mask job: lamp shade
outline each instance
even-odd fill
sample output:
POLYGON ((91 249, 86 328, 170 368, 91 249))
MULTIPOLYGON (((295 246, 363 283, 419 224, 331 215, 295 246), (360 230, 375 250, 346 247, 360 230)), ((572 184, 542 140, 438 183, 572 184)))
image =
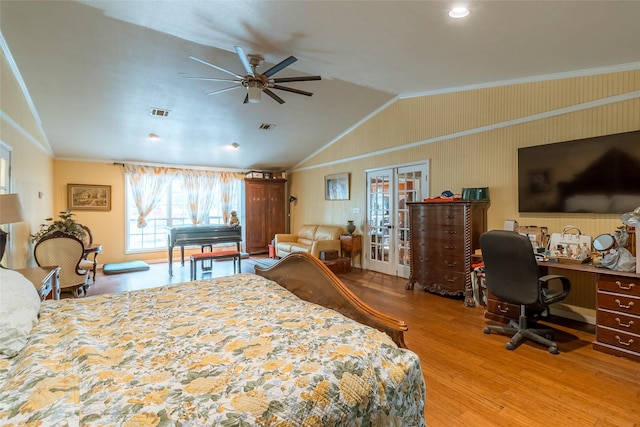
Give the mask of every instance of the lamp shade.
POLYGON ((23 221, 23 215, 21 206, 18 194, 0 194, 0 224, 7 224, 19 222, 23 221))

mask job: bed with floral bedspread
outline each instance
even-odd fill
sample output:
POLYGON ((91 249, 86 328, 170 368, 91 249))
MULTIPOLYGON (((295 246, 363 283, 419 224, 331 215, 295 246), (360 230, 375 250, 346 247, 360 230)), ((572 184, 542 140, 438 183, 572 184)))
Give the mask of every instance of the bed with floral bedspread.
POLYGON ((43 302, 39 311, 39 321, 30 333, 26 347, 13 357, 0 359, 0 425, 69 426, 343 426, 424 426, 425 387, 419 359, 412 351, 400 348, 384 333, 350 319, 330 309, 304 301, 274 282, 254 274, 239 275, 79 299, 43 302))

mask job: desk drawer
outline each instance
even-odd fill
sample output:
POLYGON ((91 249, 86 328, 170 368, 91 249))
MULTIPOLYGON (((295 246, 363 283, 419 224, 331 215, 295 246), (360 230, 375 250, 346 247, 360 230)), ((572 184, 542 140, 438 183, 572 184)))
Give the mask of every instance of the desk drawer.
POLYGON ((598 282, 598 290, 611 292, 633 296, 640 297, 640 279, 637 279, 625 277, 616 277, 605 275, 600 275, 598 282))
POLYGON ((520 306, 515 304, 506 303, 506 302, 490 298, 489 298, 487 302, 487 311, 496 314, 510 318, 514 319, 518 319, 520 314, 520 306))
POLYGON ((631 315, 640 315, 640 298, 625 295, 617 293, 613 293, 598 291, 597 294, 597 304, 599 309, 605 309, 631 315))
POLYGON ((640 335, 632 334, 601 326, 598 326, 596 330, 596 341, 607 344, 629 351, 636 352, 640 352, 640 335))
POLYGON ((598 309, 596 316, 598 326, 604 326, 626 332, 638 334, 640 335, 640 317, 602 309, 598 309))

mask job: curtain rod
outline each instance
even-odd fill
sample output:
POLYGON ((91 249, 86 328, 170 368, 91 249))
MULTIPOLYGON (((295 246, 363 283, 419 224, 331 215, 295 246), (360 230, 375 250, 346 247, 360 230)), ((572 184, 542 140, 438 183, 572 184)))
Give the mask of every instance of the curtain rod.
MULTIPOLYGON (((177 169, 207 170, 228 172, 245 173, 249 170, 245 169, 228 169, 211 167, 199 166, 174 165, 164 164, 145 163, 135 162, 128 162, 128 164, 136 165, 140 166, 157 167, 163 167, 177 169)), ((119 165, 124 167, 127 163, 117 162, 113 162, 113 165, 119 165)))

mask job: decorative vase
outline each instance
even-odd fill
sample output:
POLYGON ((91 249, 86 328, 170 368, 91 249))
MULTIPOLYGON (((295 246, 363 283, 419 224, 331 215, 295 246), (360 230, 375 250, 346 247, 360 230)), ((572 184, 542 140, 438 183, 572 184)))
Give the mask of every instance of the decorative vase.
POLYGON ((349 235, 352 235, 356 228, 356 227, 353 220, 348 220, 347 223, 346 230, 349 235))

